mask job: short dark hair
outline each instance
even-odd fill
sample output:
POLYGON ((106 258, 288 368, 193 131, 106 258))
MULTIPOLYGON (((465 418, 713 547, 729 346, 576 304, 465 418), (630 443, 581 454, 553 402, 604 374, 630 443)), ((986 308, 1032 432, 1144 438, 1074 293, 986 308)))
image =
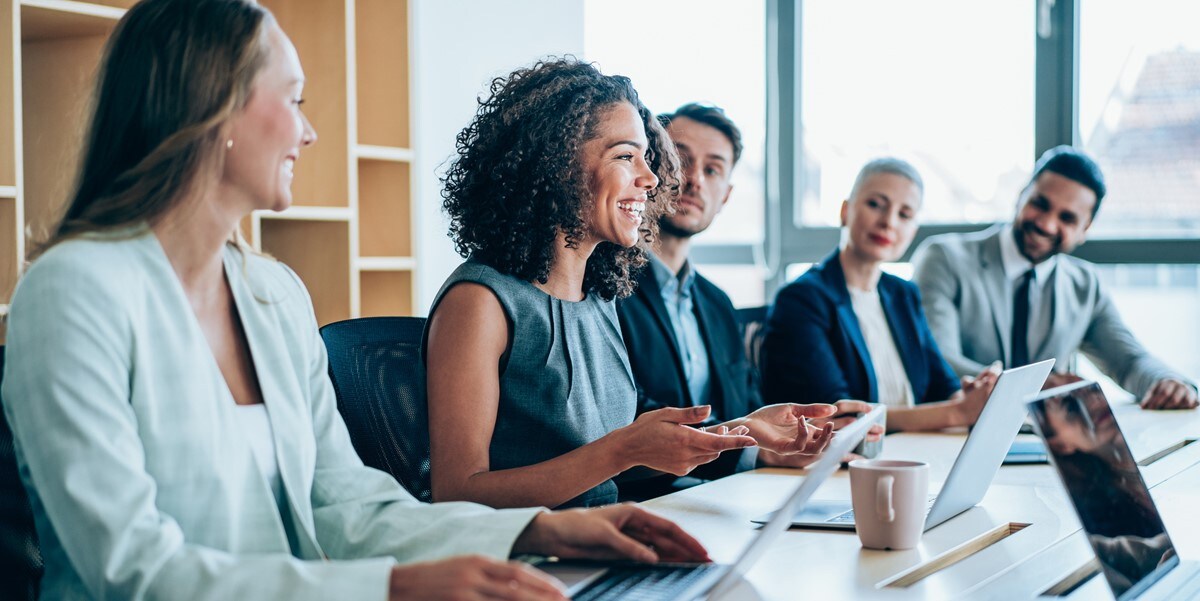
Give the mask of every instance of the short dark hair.
POLYGON ((1097 198, 1091 214, 1093 220, 1107 191, 1105 178, 1098 164, 1084 152, 1074 147, 1067 145, 1060 145, 1045 151, 1035 165, 1034 171, 1026 188, 1032 185, 1045 172, 1055 173, 1078 183, 1092 190, 1097 198))
POLYGON ((679 107, 672 113, 663 113, 658 116, 660 123, 666 128, 675 118, 684 117, 712 127, 721 132, 730 142, 733 148, 733 164, 736 165, 740 158, 743 149, 742 136, 739 128, 728 118, 723 109, 714 105, 694 102, 679 107))

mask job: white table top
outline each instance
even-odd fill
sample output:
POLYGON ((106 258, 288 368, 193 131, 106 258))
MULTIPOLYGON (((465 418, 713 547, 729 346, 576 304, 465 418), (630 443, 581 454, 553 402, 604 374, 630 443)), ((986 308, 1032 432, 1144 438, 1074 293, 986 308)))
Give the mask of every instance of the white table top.
MULTIPOLYGON (((906 551, 877 551, 863 549, 854 533, 791 529, 747 573, 747 583, 729 597, 740 599, 977 598, 1013 599, 1035 597, 1094 558, 1070 503, 1051 465, 1003 466, 981 504, 925 533, 918 548, 906 551), (1008 523, 1029 525, 950 566, 931 574, 904 588, 887 584, 948 552, 1008 523)), ((750 520, 775 509, 794 488, 803 470, 764 469, 732 476, 647 502, 645 506, 680 523, 707 546, 715 561, 731 563, 754 536, 757 526, 750 520)), ((1200 444, 1188 445, 1141 469, 1182 559, 1200 559, 1200 528, 1193 516, 1200 503, 1200 444)), ((1142 461, 1179 442, 1200 437, 1200 411, 1145 411, 1128 401, 1114 401, 1114 411, 1137 460, 1142 461)), ((940 488, 965 438, 965 433, 893 434, 886 438, 882 457, 923 460, 931 465, 931 492, 940 488)), ((815 498, 850 500, 848 472, 840 470, 816 492, 815 498)), ((1112 599, 1101 578, 1092 578, 1065 599, 1112 599)))

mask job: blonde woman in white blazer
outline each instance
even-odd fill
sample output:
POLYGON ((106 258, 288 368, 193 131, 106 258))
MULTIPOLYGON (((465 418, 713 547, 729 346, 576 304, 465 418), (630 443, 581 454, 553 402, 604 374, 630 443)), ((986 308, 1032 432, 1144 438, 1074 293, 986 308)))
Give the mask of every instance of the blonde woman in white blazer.
POLYGON ((45 563, 42 596, 55 599, 373 599, 440 598, 560 599, 559 586, 534 569, 500 561, 515 553, 704 560, 704 548, 672 523, 629 506, 552 514, 535 508, 498 511, 470 503, 420 504, 388 475, 363 466, 351 446, 327 377, 327 361, 306 290, 291 270, 232 241, 237 223, 253 209, 281 210, 291 203, 292 164, 317 135, 299 109, 303 75, 294 48, 266 10, 245 0, 149 0, 133 7, 117 26, 104 57, 78 184, 61 223, 21 281, 12 301, 3 385, 4 408, 13 429, 20 471, 30 496, 45 563))

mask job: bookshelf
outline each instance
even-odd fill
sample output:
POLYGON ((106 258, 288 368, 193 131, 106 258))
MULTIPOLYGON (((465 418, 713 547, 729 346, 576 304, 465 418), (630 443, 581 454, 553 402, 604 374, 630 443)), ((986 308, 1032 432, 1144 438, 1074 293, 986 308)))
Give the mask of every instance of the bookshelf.
MULTIPOLYGON (((415 301, 415 260, 410 100, 411 6, 407 0, 263 0, 296 46, 307 76, 305 109, 319 136, 317 144, 305 150, 296 165, 292 207, 280 213, 256 212, 243 221, 243 230, 254 247, 290 265, 309 288, 320 324, 358 316, 411 314, 415 301)), ((32 239, 41 239, 60 214, 75 173, 94 77, 102 49, 115 24, 135 0, 0 0, 0 315, 4 315, 32 239)))

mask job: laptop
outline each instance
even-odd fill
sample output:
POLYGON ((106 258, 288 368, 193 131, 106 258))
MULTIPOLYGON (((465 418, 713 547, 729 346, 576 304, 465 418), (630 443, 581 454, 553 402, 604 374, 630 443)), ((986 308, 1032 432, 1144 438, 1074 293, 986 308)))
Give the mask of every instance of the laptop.
MULTIPOLYGON (((930 497, 924 530, 928 530, 971 508, 981 501, 1012 444, 1026 415, 1025 401, 1040 390, 1051 370, 1054 360, 1050 359, 1002 372, 975 425, 972 429, 939 494, 930 497)), ((854 512, 849 500, 819 501, 809 503, 792 517, 792 526, 804 528, 847 530, 855 530, 854 512)), ((755 520, 761 522, 774 517, 769 515, 755 520)))
MULTIPOLYGON (((571 598, 577 601, 594 601, 614 599, 665 599, 687 601, 701 598, 716 599, 734 587, 757 560, 788 528, 790 522, 784 517, 766 523, 733 564, 645 564, 630 562, 564 561, 549 560, 536 564, 538 568, 557 578, 564 583, 571 598)), ((865 437, 870 426, 880 421, 885 412, 885 407, 877 407, 870 412, 836 433, 827 450, 777 511, 779 516, 789 516, 805 503, 822 483, 838 468, 841 458, 865 437)))
POLYGON ((1099 561, 1102 573, 1116 599, 1200 599, 1200 562, 1181 562, 1168 535, 1164 524, 1103 392, 1097 382, 1083 381, 1045 391, 1028 404, 1035 426, 1046 443, 1051 459, 1067 491, 1088 539, 1099 561))

